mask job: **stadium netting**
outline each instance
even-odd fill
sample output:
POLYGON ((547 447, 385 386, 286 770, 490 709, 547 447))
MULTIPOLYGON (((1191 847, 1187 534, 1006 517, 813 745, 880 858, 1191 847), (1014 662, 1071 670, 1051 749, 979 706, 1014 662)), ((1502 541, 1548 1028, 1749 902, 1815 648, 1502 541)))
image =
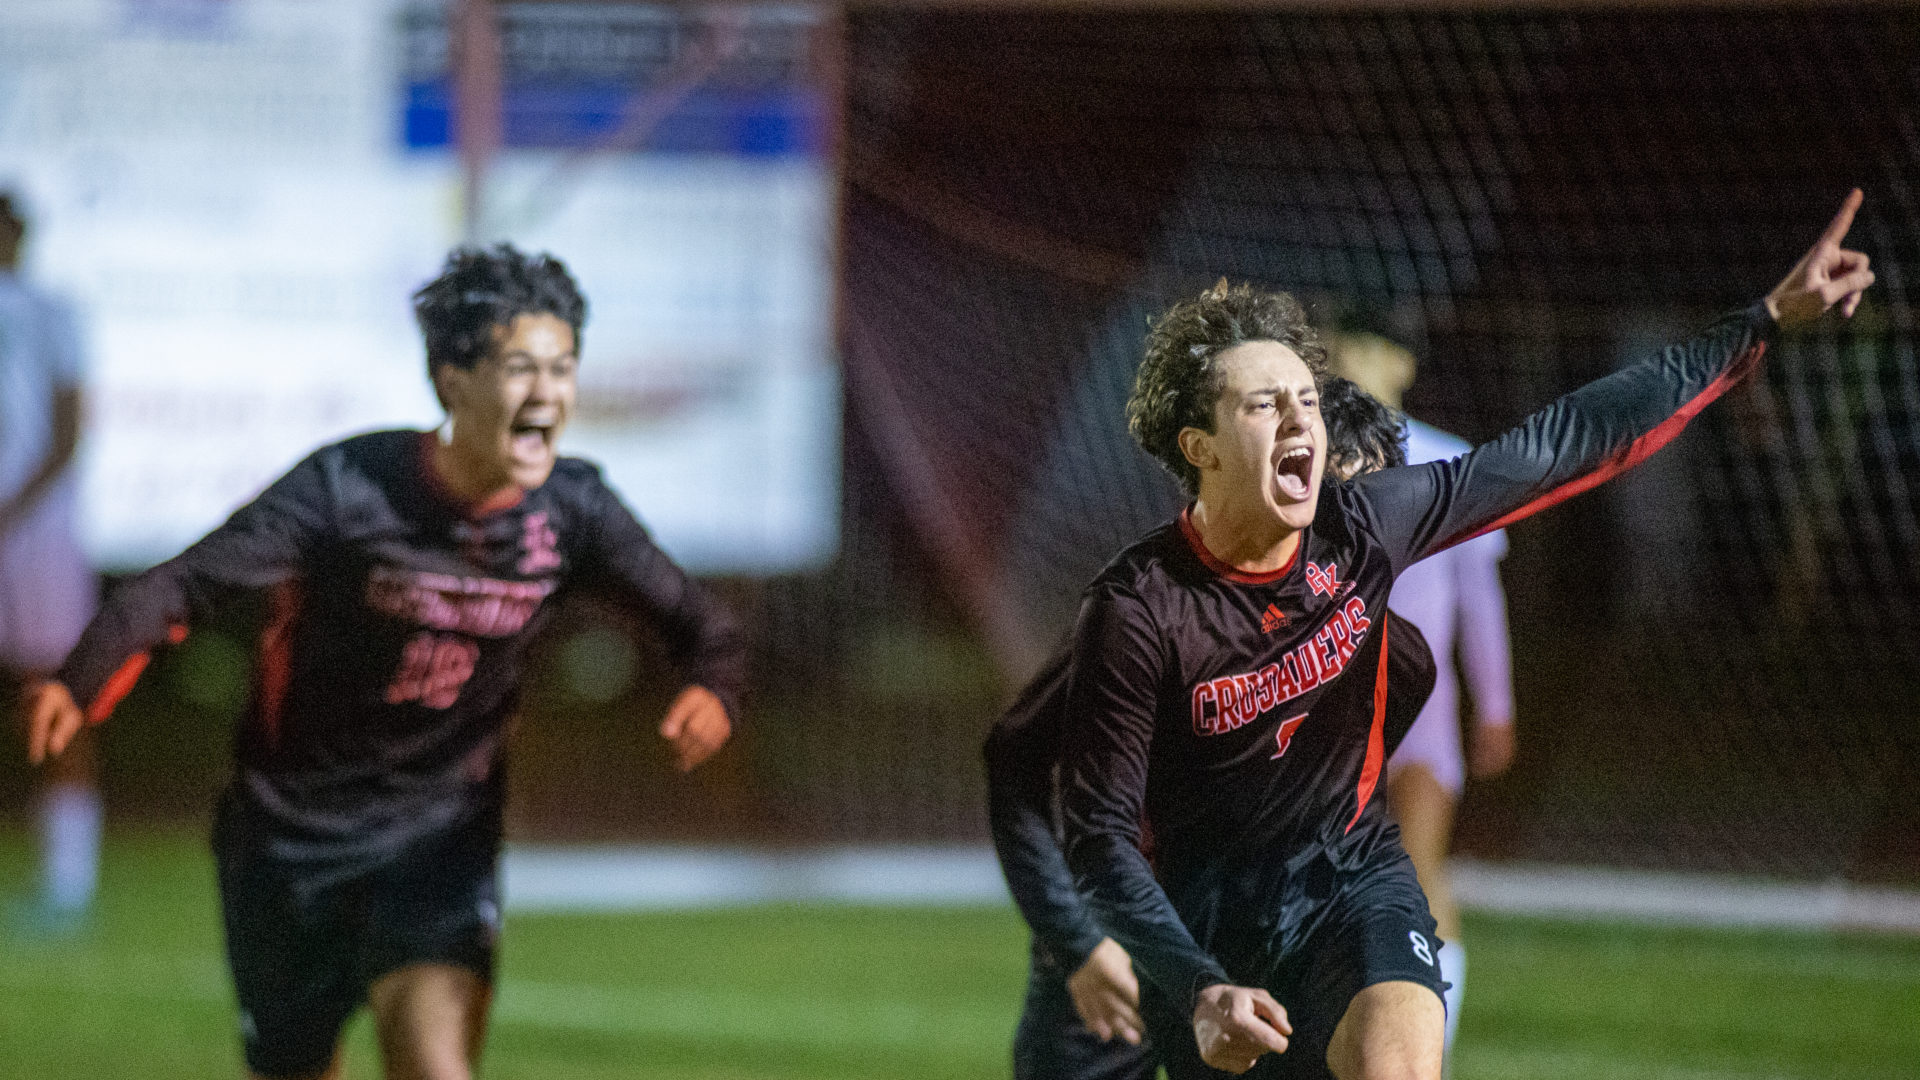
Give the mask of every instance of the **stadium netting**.
MULTIPOLYGON (((1470 793, 1461 825, 1467 851, 1532 859, 1823 876, 1920 878, 1920 519, 1920 377, 1915 358, 1920 229, 1920 15, 1877 6, 1858 10, 1325 14, 1235 12, 1062 14, 854 9, 847 17, 842 256, 851 484, 882 514, 1008 686, 1030 671, 1070 624, 1078 590, 1116 550, 1178 508, 1174 486, 1127 439, 1122 409, 1148 315, 1223 275, 1296 291, 1321 313, 1356 298, 1398 313, 1421 346, 1410 413, 1475 441, 1492 436, 1551 399, 1764 294, 1806 249, 1852 185, 1867 192, 1849 243, 1871 254, 1880 279, 1854 320, 1781 342, 1761 376, 1706 413, 1680 441, 1634 475, 1513 528, 1507 564, 1522 753, 1511 776, 1470 793)), ((880 777, 953 738, 908 721, 881 734, 849 698, 842 771, 880 777)), ((842 809, 859 832, 887 834, 887 811, 853 796, 842 809)), ((825 604, 870 588, 847 555, 825 604)), ((936 827, 979 819, 922 811, 892 818, 936 827)))

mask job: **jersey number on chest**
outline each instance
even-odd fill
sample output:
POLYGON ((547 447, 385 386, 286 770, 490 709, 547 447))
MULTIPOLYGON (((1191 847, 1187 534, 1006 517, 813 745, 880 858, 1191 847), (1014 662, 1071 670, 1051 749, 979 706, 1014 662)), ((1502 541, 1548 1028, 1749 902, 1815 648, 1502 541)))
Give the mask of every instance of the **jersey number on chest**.
POLYGON ((479 651, 477 643, 463 637, 423 630, 413 635, 405 644, 398 669, 385 694, 385 701, 392 706, 416 701, 429 708, 444 709, 452 705, 474 672, 479 651))

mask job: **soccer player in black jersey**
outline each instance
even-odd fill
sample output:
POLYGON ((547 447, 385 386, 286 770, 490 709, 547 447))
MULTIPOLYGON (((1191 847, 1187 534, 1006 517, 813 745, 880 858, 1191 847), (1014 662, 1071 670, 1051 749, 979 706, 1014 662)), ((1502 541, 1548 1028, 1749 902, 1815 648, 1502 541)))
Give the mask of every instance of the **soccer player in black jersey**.
POLYGON ((1290 297, 1222 288, 1174 307, 1152 328, 1128 413, 1136 439, 1180 477, 1195 500, 1179 518, 1124 551, 1088 587, 1075 633, 1067 698, 1061 788, 1068 861, 1099 925, 1146 975, 1141 1012, 1175 1079, 1226 1072, 1358 1080, 1439 1080, 1444 1024, 1431 915, 1375 791, 1385 750, 1387 599, 1394 576, 1425 555, 1525 517, 1623 471, 1671 440, 1694 414, 1755 368, 1777 328, 1804 325, 1838 301, 1849 315, 1872 278, 1865 256, 1839 247, 1861 196, 1853 192, 1824 235, 1763 303, 1724 319, 1695 339, 1567 395, 1499 438, 1453 460, 1380 471, 1321 489, 1327 446, 1317 396, 1323 358, 1319 343, 1290 297), (1154 841, 1151 867, 1140 849, 1143 819, 1154 841))
MULTIPOLYGON (((1054 770, 1059 756, 1069 652, 1065 647, 1054 654, 995 724, 985 744, 990 825, 996 852, 1016 904, 1033 932, 1028 986, 1013 1045, 1014 1080, 1151 1080, 1159 1065, 1138 1014, 1138 982, 1126 951, 1099 931, 1068 871, 1055 820, 1054 770)), ((1328 480, 1338 483, 1360 473, 1404 464, 1404 418, 1345 379, 1330 377, 1323 383, 1321 403, 1329 447, 1328 480)), ((1389 754, 1409 729, 1435 684, 1437 666, 1421 632, 1390 612, 1388 709, 1385 737, 1389 754)))
POLYGON ((710 757, 728 737, 744 678, 745 644, 732 619, 662 552, 589 462, 556 456, 556 443, 573 410, 584 301, 561 263, 504 247, 459 250, 414 298, 431 380, 448 417, 439 432, 381 431, 320 448, 185 553, 130 580, 113 594, 54 677, 27 698, 30 759, 60 753, 85 721, 102 721, 136 678, 148 655, 237 593, 271 589, 273 616, 263 636, 254 694, 236 735, 236 772, 220 801, 213 834, 230 966, 238 993, 246 1062, 255 1077, 334 1077, 340 1029, 363 1001, 372 1007, 388 1077, 463 1080, 473 1074, 486 1024, 499 915, 496 879, 504 790, 502 752, 526 650, 558 590, 577 585, 609 590, 658 628, 687 681, 660 727, 684 770, 710 757))

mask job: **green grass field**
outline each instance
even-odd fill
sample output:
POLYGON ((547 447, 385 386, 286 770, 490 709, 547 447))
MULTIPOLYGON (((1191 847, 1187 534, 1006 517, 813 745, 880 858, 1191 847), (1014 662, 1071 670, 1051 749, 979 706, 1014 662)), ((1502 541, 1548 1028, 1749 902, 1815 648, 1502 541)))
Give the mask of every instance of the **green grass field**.
MULTIPOLYGON (((1012 910, 926 910, 778 907, 682 914, 509 917, 486 1075, 493 1080, 652 1078, 683 1080, 932 1080, 1002 1077, 1023 977, 1024 933, 1012 910)), ((1470 922, 1472 976, 1455 1080, 1860 1080, 1920 1077, 1920 940, 1884 937, 1678 930, 1481 917, 1470 922)), ((60 942, 7 940, 0 966, 0 1076, 48 1080, 237 1077, 239 1067, 207 859, 197 836, 174 833, 111 840, 97 919, 83 935, 60 942)), ((0 833, 0 881, 24 883, 29 859, 21 836, 0 833)), ((378 1076, 364 1017, 350 1035, 349 1077, 378 1076)))

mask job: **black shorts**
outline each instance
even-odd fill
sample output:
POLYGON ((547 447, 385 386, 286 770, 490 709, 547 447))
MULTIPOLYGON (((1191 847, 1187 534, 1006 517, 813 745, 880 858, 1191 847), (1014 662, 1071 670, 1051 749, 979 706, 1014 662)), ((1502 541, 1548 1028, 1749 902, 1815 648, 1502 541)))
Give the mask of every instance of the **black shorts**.
POLYGON ((248 820, 248 813, 230 798, 223 801, 216 819, 214 842, 228 959, 238 998, 246 1064, 252 1072, 267 1077, 312 1075, 331 1063, 343 1026, 365 1000, 369 986, 383 975, 414 963, 437 963, 467 968, 491 982, 499 923, 497 868, 500 830, 486 818, 422 838, 389 859, 351 876, 316 875, 311 865, 275 857, 248 820))
POLYGON ((1013 1080, 1153 1080, 1159 1063, 1149 1041, 1135 1047, 1118 1038, 1103 1042, 1080 1019, 1066 987, 1066 974, 1036 947, 1033 957, 1024 1005, 1013 1043, 1013 1080))
MULTIPOLYGON (((1410 861, 1396 843, 1382 845, 1373 859, 1351 869, 1336 869, 1321 856, 1283 890, 1287 895, 1267 898, 1271 909, 1285 915, 1273 931, 1222 935, 1201 944, 1217 957, 1238 985, 1265 987, 1285 1008, 1294 1030, 1286 1053, 1264 1055, 1247 1077, 1330 1080, 1326 1056, 1334 1030, 1357 993, 1370 986, 1387 981, 1411 981, 1442 995, 1448 984, 1441 978, 1436 956, 1442 944, 1410 861)), ((1176 1016, 1164 997, 1147 993, 1142 1008, 1172 1080, 1223 1075, 1200 1062, 1189 1016, 1176 1016)))

